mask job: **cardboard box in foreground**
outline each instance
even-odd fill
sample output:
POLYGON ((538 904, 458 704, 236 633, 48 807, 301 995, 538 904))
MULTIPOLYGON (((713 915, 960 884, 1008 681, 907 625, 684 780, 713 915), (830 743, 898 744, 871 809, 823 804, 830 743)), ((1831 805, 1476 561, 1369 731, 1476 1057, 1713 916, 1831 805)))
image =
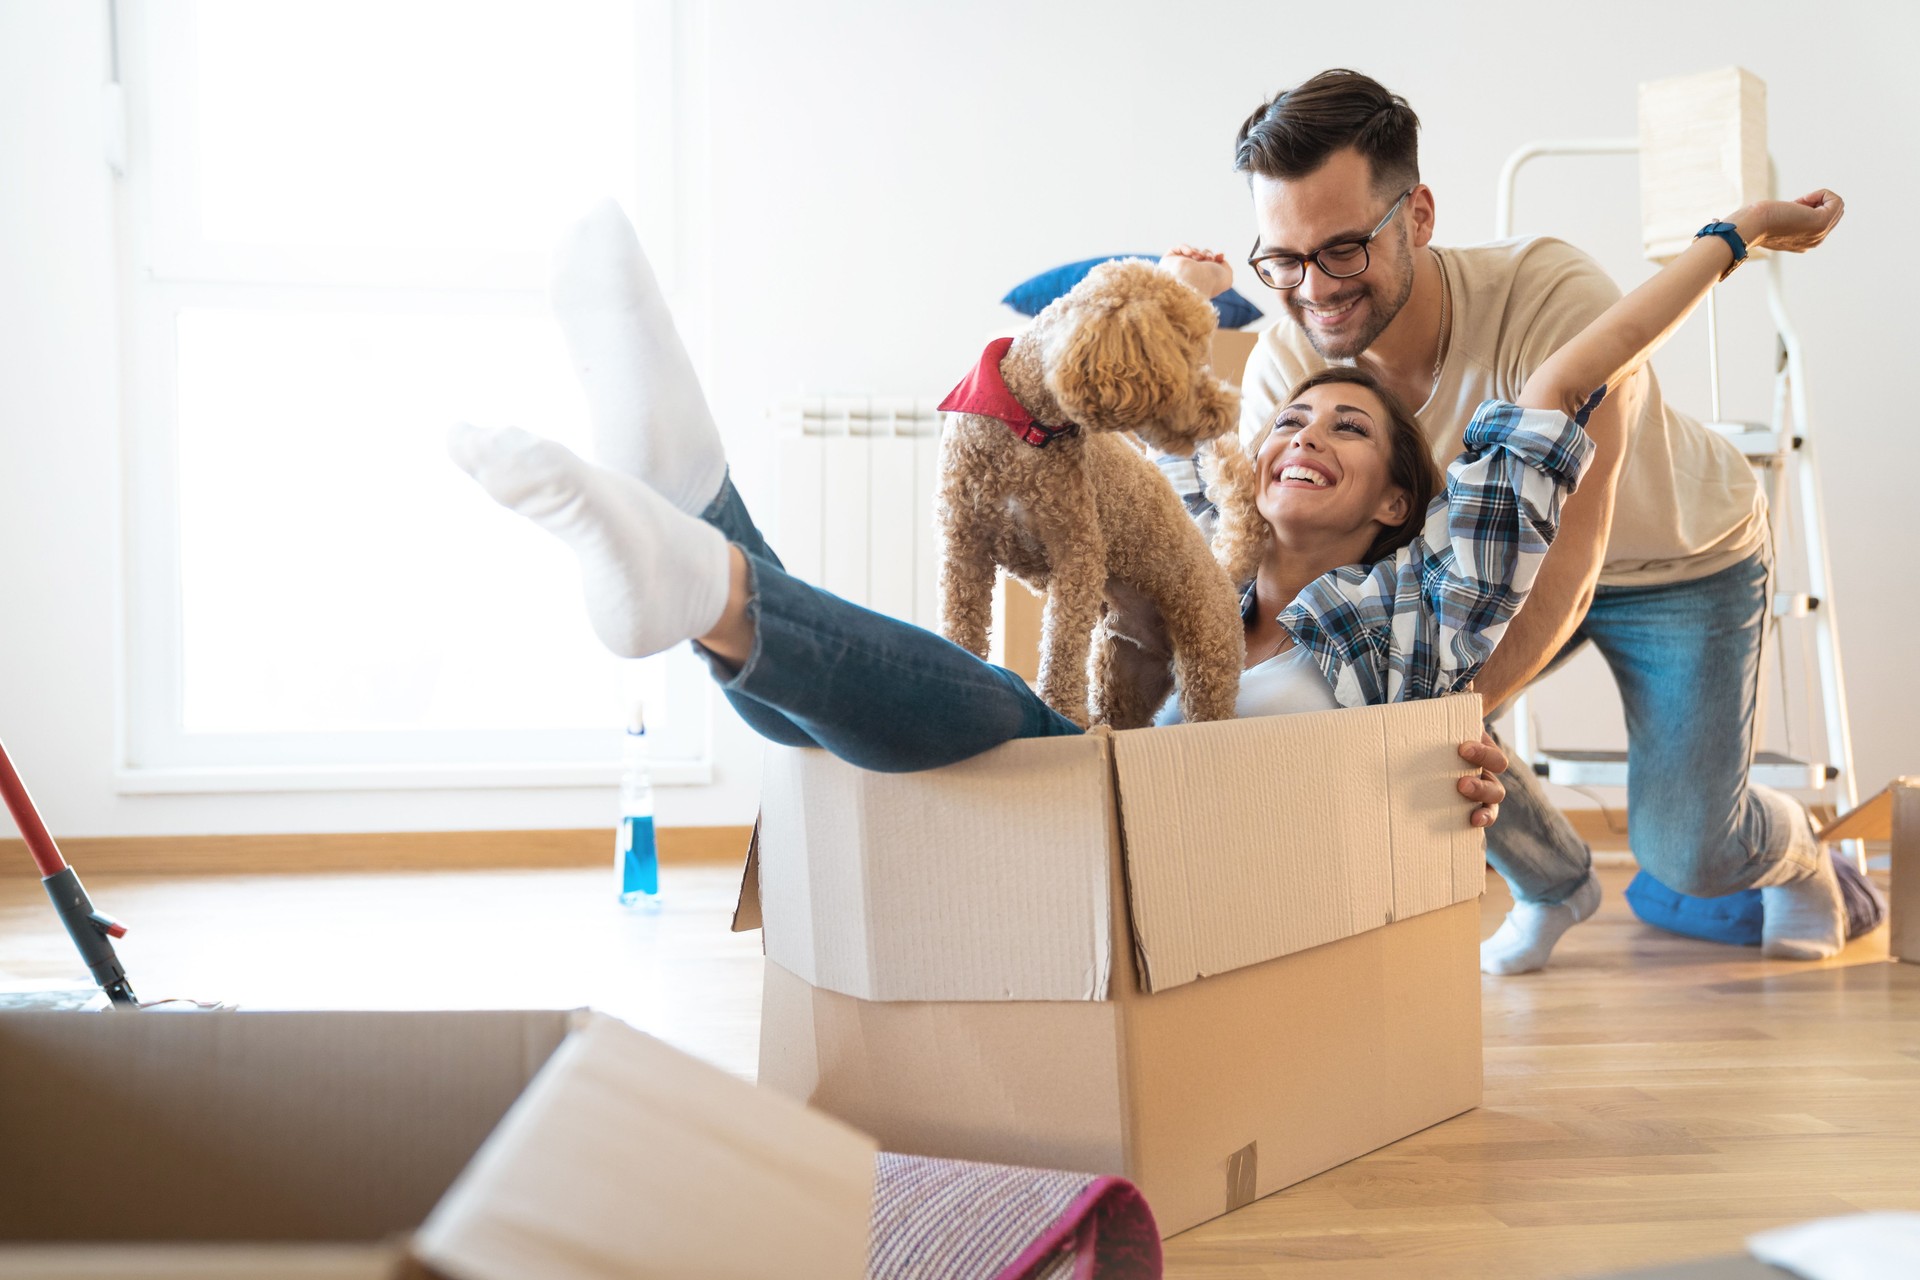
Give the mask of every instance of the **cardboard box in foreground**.
POLYGON ((430 1273, 458 1280, 808 1276, 841 1280, 865 1268, 873 1173, 873 1143, 839 1124, 744 1083, 604 1016, 558 1012, 246 1013, 20 1013, 0 1015, 0 1274, 12 1277, 280 1277, 379 1280, 430 1273))
POLYGON ((1177 1232, 1478 1105, 1482 1095, 1477 900, 1484 887, 1483 843, 1455 790, 1458 744, 1481 733, 1477 696, 1395 706, 1015 742, 949 768, 907 775, 868 774, 819 751, 772 750, 764 777, 762 819, 741 919, 753 920, 756 883, 767 951, 760 1080, 875 1135, 887 1150, 1121 1175, 1141 1186, 1165 1234, 1177 1232))

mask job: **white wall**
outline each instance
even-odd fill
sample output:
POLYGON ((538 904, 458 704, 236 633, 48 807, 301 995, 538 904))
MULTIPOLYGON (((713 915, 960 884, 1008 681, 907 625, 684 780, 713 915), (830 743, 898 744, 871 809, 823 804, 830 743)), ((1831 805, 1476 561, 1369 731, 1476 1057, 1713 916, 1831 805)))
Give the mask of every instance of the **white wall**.
MULTIPOLYGON (((1771 0, 1730 11, 1637 1, 1609 6, 1599 27, 1590 7, 1380 0, 1363 8, 1194 2, 1177 19, 1140 0, 1102 5, 805 3, 715 3, 703 12, 688 1, 687 18, 704 32, 686 127, 690 263, 705 304, 686 318, 745 493, 771 512, 765 407, 796 390, 939 394, 970 365, 983 335, 1009 320, 997 297, 1031 272, 1075 258, 1200 240, 1239 258, 1254 234, 1243 185, 1230 171, 1234 127, 1266 95, 1334 62, 1358 66, 1407 96, 1424 119, 1423 176, 1438 192, 1442 241, 1469 242, 1489 235, 1498 165, 1517 144, 1540 137, 1632 134, 1636 81, 1738 63, 1768 81, 1772 143, 1787 189, 1832 186, 1849 199, 1849 219, 1828 248, 1792 269, 1791 294, 1806 342, 1827 475, 1859 771, 1868 782, 1920 767, 1906 654, 1920 620, 1911 550, 1920 540, 1920 506, 1910 498, 1920 453, 1905 393, 1907 310, 1920 285, 1912 250, 1920 96, 1911 63, 1920 28, 1911 6, 1826 4, 1810 26, 1804 6, 1771 0)), ((106 67, 104 6, 67 0, 0 0, 0 569, 0 730, 60 834, 586 825, 602 820, 610 799, 599 792, 123 797, 113 793, 117 410, 110 185, 97 154, 97 91, 106 67)), ((1625 283, 1639 278, 1632 163, 1613 160, 1541 166, 1521 196, 1522 230, 1560 233, 1592 249, 1625 283)), ((718 715, 715 786, 663 794, 665 822, 745 822, 752 812, 758 745, 724 710, 718 715)), ((1589 662, 1541 701, 1554 740, 1604 745, 1621 734, 1603 671, 1589 662)), ((1728 398, 1731 413, 1765 414, 1757 271, 1728 293, 1730 363, 1757 380, 1728 398)), ((1673 398, 1704 413, 1699 335, 1684 335, 1662 367, 1673 398)))

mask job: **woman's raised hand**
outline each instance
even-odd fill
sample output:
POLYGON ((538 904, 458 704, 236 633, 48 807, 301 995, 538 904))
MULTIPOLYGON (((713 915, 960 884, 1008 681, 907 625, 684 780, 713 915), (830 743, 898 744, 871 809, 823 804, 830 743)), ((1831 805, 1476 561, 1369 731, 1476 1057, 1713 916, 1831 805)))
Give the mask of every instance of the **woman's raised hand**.
POLYGON ((1738 211, 1732 219, 1750 247, 1795 253, 1804 252, 1820 244, 1844 215, 1844 201, 1835 193, 1825 188, 1790 201, 1759 201, 1738 211), (1747 234, 1750 228, 1758 234, 1747 234))
POLYGON ((1160 267, 1210 299, 1231 287, 1233 279, 1232 270, 1222 254, 1181 243, 1169 251, 1159 262, 1160 267))

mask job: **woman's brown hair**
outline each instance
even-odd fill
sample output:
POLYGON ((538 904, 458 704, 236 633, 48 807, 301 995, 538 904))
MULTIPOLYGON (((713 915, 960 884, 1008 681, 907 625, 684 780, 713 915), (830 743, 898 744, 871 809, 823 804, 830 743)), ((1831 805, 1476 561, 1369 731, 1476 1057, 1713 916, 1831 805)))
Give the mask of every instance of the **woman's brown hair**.
MULTIPOLYGON (((1281 402, 1290 405, 1311 388, 1328 384, 1355 384, 1372 392, 1384 407, 1388 419, 1389 481, 1407 495, 1407 514, 1396 526, 1382 529, 1365 554, 1365 562, 1371 564, 1387 558, 1411 542, 1425 525, 1428 507, 1443 488, 1443 478, 1419 425, 1400 399, 1373 374, 1359 366, 1329 366, 1299 381, 1281 402)), ((1214 553, 1238 586, 1244 586, 1256 573, 1271 531, 1254 506, 1258 483, 1247 450, 1217 450, 1211 462, 1208 495, 1221 514, 1214 553)), ((1251 443, 1256 454, 1265 436, 1251 443)))

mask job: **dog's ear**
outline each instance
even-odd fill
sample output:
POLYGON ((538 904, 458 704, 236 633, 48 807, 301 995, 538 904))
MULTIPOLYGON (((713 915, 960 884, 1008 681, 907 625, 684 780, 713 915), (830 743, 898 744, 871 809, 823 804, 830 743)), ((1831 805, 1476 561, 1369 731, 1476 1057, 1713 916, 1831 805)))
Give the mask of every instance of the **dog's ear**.
POLYGON ((1199 456, 1206 495, 1219 515, 1211 544, 1215 557, 1237 589, 1252 581, 1265 554, 1273 532, 1257 508, 1258 481, 1253 459, 1236 434, 1228 431, 1212 438, 1200 449, 1199 456))
POLYGON ((1197 373, 1195 393, 1192 397, 1191 439, 1197 443, 1237 432, 1241 396, 1235 388, 1213 376, 1210 369, 1202 369, 1197 373))
POLYGON ((1129 299, 1113 306, 1090 303, 1061 333, 1047 360, 1047 386, 1070 419, 1094 430, 1137 430, 1165 418, 1185 393, 1191 377, 1186 344, 1160 306, 1129 299))

